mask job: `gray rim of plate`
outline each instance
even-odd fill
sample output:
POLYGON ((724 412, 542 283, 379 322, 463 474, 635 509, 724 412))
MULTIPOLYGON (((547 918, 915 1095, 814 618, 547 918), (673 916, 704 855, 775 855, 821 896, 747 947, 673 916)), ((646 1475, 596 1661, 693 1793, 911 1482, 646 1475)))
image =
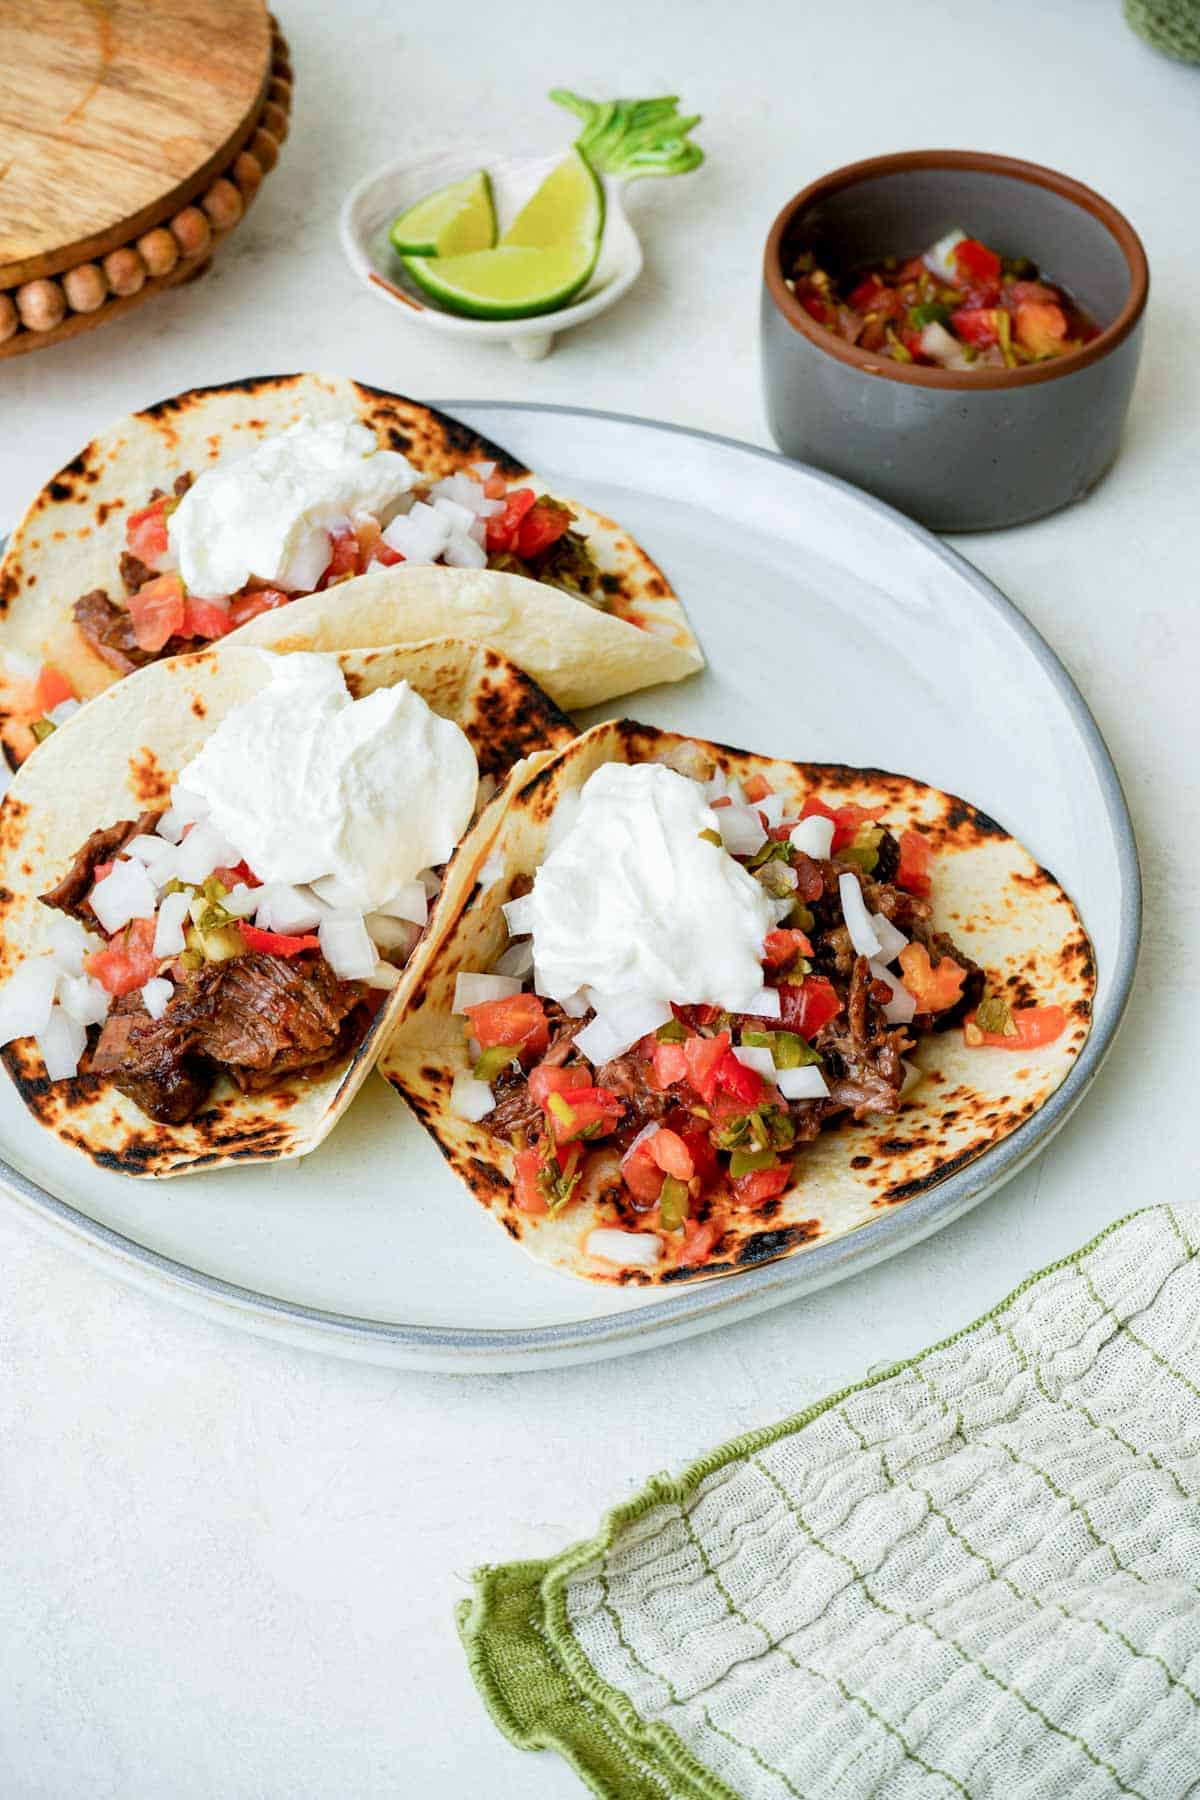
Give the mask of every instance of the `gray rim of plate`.
POLYGON ((476 1330, 388 1323, 286 1301, 199 1271, 139 1243, 78 1211, 0 1158, 0 1183, 93 1245, 187 1290, 194 1297, 261 1317, 263 1323, 308 1334, 328 1351, 354 1355, 376 1345, 428 1357, 478 1357, 481 1370, 494 1358, 578 1349, 601 1354, 648 1347, 663 1332, 704 1329, 747 1310, 815 1290, 921 1240, 961 1215, 1014 1174, 1065 1122, 1100 1069, 1121 1021, 1132 987, 1140 942, 1142 898, 1137 846, 1125 796, 1107 745, 1078 687, 1050 646, 1012 601, 959 553, 895 509, 838 477, 735 438, 622 413, 549 404, 458 399, 432 402, 446 412, 524 412, 589 418, 707 441, 744 456, 767 459, 854 497, 864 508, 898 524, 973 588, 983 603, 1004 617, 1053 681, 1081 732, 1102 790, 1114 833, 1125 898, 1112 989, 1102 1018, 1095 1018, 1084 1051, 1061 1086, 1038 1112, 992 1149, 912 1202, 826 1245, 729 1276, 680 1287, 670 1298, 628 1312, 529 1328, 476 1330))

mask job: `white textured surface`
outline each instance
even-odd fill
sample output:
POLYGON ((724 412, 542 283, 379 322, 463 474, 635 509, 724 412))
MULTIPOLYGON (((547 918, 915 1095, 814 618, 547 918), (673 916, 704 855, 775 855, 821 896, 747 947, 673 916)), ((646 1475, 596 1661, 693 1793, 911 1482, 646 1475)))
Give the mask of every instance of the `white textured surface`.
POLYGON ((362 0, 337 10, 293 0, 282 8, 298 71, 293 137, 254 212, 201 283, 69 345, 3 366, 0 382, 0 521, 103 420, 185 386, 280 368, 333 367, 422 395, 528 398, 641 412, 765 442, 757 386, 756 321, 760 243, 776 207, 808 177, 849 158, 934 140, 1032 156, 1080 175, 1125 207, 1146 238, 1155 283, 1147 350, 1122 463, 1089 503, 1055 520, 963 546, 1043 628, 1081 681, 1125 776, 1147 873, 1148 923, 1141 975, 1122 1040, 1089 1101, 1034 1169, 944 1235, 849 1284, 741 1327, 641 1359, 527 1377, 408 1377, 320 1360, 208 1324, 122 1286, 33 1232, 24 1213, 0 1211, 0 1789, 23 1800, 228 1799, 487 1795, 489 1800, 579 1794, 567 1769, 504 1745, 471 1693, 449 1614, 472 1562, 541 1553, 592 1527, 603 1505, 738 1430, 770 1420, 971 1320, 1021 1278, 1194 1168, 1194 1046, 1200 782, 1196 776, 1194 498, 1200 484, 1200 362, 1171 348, 1199 326, 1185 174, 1200 153, 1199 75, 1157 57, 1124 29, 1115 0, 1015 1, 1002 18, 987 0, 961 0, 950 29, 936 0, 851 18, 813 5, 670 3, 619 27, 610 9, 534 0, 522 8, 420 13, 362 0), (484 130, 506 151, 550 150, 570 126, 540 96, 558 81, 594 93, 676 91, 703 113, 708 166, 686 183, 635 188, 632 207, 649 252, 645 277, 621 305, 534 365, 412 329, 358 288, 336 245, 336 205, 359 174, 405 149, 484 130))

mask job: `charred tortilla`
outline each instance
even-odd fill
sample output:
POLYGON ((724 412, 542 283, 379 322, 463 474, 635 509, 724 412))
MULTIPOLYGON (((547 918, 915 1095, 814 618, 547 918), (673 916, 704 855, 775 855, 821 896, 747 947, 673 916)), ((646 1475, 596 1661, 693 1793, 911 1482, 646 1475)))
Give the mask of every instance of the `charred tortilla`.
POLYGON ((833 1240, 923 1193, 994 1146, 1038 1110, 1064 1079, 1089 1034, 1095 977, 1092 949, 1079 917, 1058 883, 1000 826, 968 803, 904 776, 834 765, 787 763, 622 721, 597 726, 533 771, 518 771, 509 789, 461 848, 458 914, 443 912, 380 1063, 381 1071, 434 1137, 452 1169, 509 1234, 541 1262, 598 1282, 651 1284, 721 1274, 833 1240), (833 1122, 797 1154, 794 1186, 764 1205, 729 1216, 707 1264, 687 1268, 670 1252, 656 1270, 622 1268, 587 1255, 584 1245, 592 1229, 622 1223, 594 1183, 554 1216, 524 1213, 515 1203, 513 1149, 502 1139, 456 1114, 449 1101, 454 1077, 470 1072, 464 1020, 452 1011, 457 974, 490 969, 509 941, 501 905, 523 891, 546 854, 550 826, 558 801, 604 762, 668 761, 680 767, 695 745, 730 778, 763 777, 772 789, 801 800, 817 793, 835 807, 848 802, 883 810, 882 823, 923 834, 933 856, 933 926, 955 938, 986 974, 988 992, 1018 1008, 1051 1001, 1065 1009, 1066 1026, 1058 1040, 1031 1052, 968 1046, 961 1028, 922 1038, 913 1058, 923 1074, 899 1113, 886 1121, 833 1122))
MULTIPOLYGON (((115 603, 128 597, 120 566, 128 514, 145 506, 154 490, 171 491, 180 477, 196 476, 224 456, 239 456, 307 415, 313 419, 357 418, 375 432, 381 447, 400 451, 435 480, 490 460, 509 483, 549 494, 547 486, 504 449, 431 407, 339 376, 297 374, 264 377, 187 392, 131 415, 91 442, 41 490, 13 535, 0 566, 0 648, 49 665, 69 680, 78 698, 89 699, 120 678, 81 633, 74 616, 76 602, 98 590, 115 603)), ((341 606, 352 607, 365 644, 409 642, 447 635, 488 642, 535 676, 560 705, 588 706, 650 684, 681 679, 704 661, 680 603, 654 562, 614 521, 567 500, 599 576, 595 594, 587 601, 543 581, 497 575, 495 590, 474 571, 417 568, 376 571, 294 604, 305 612, 289 621, 290 606, 243 626, 253 642, 312 648, 332 635, 339 645, 360 640, 331 621, 341 606)), ((28 682, 0 669, 0 741, 14 766, 31 750, 28 682)))
MULTIPOLYGON (((227 644, 206 652, 155 664, 109 690, 55 732, 17 774, 0 808, 0 980, 46 947, 53 913, 36 898, 59 883, 78 848, 96 828, 164 807, 177 771, 192 759, 223 716, 258 692, 266 678, 263 653, 252 647, 227 644)), ((188 1174, 234 1162, 272 1161, 308 1153, 330 1132, 372 1066, 422 951, 418 943, 403 973, 352 1054, 312 1077, 285 1075, 261 1093, 242 1092, 223 1080, 201 1112, 183 1126, 156 1123, 104 1075, 48 1081, 33 1039, 18 1039, 0 1055, 29 1111, 50 1130, 103 1166, 136 1175, 188 1174)), ((571 724, 520 670, 489 648, 445 640, 343 653, 336 658, 354 698, 406 679, 436 713, 459 724, 475 751, 482 774, 500 778, 527 754, 572 740, 571 724)), ((457 855, 450 863, 427 930, 436 929, 439 905, 457 913, 462 903, 457 855)))

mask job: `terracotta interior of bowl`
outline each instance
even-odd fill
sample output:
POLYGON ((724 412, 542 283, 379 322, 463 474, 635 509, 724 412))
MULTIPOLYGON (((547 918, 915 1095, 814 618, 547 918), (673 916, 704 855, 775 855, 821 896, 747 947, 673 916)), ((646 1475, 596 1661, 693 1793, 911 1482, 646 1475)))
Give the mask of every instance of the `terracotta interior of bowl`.
POLYGON ((1049 189, 1015 177, 982 170, 910 169, 869 176, 817 200, 793 221, 784 239, 784 273, 798 250, 811 249, 820 264, 838 275, 889 256, 904 258, 919 253, 956 227, 981 240, 1005 257, 1030 257, 1047 279, 1064 287, 1104 329, 1113 322, 1130 294, 1131 273, 1123 251, 1103 221, 1078 204, 1049 189))

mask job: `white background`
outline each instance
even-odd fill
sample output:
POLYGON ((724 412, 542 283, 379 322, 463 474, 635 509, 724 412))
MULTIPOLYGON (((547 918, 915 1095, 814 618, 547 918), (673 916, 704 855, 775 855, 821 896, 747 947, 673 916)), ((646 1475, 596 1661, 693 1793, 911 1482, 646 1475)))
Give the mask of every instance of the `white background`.
POLYGON ((582 1790, 563 1765, 514 1752, 491 1727, 470 1685, 450 1617, 473 1563, 546 1553, 593 1528, 603 1507, 732 1434, 767 1422, 968 1322, 1020 1280, 1132 1206, 1194 1188, 1198 836, 1196 507, 1200 483, 1200 337, 1193 173, 1200 164, 1200 74, 1160 58, 1128 33, 1112 0, 965 0, 870 7, 679 0, 639 8, 532 0, 518 7, 289 0, 282 10, 298 77, 292 137, 253 211, 203 281, 65 346, 0 366, 0 526, 12 522, 35 487, 109 418, 184 387, 282 369, 336 369, 419 396, 545 400, 645 414, 763 442, 755 328, 761 243, 778 205, 822 169, 871 153, 940 142, 1028 156, 1082 177, 1126 210, 1147 242, 1153 286, 1146 354, 1121 464, 1089 501, 1055 520, 960 545, 1034 619, 1080 680, 1123 773, 1141 843, 1149 909, 1141 969, 1127 1025, 1102 1078, 1037 1172, 934 1240, 851 1283, 751 1322, 644 1358, 540 1374, 478 1378, 402 1375, 323 1360, 201 1321, 121 1285, 32 1230, 24 1213, 0 1211, 0 1791, 19 1800, 457 1796, 570 1796, 582 1790), (377 162, 463 137, 517 153, 566 143, 571 122, 542 99, 558 83, 597 95, 677 91, 706 118, 699 134, 710 159, 698 176, 633 191, 648 269, 626 301, 536 365, 422 332, 356 286, 342 260, 334 221, 343 191, 377 162))

